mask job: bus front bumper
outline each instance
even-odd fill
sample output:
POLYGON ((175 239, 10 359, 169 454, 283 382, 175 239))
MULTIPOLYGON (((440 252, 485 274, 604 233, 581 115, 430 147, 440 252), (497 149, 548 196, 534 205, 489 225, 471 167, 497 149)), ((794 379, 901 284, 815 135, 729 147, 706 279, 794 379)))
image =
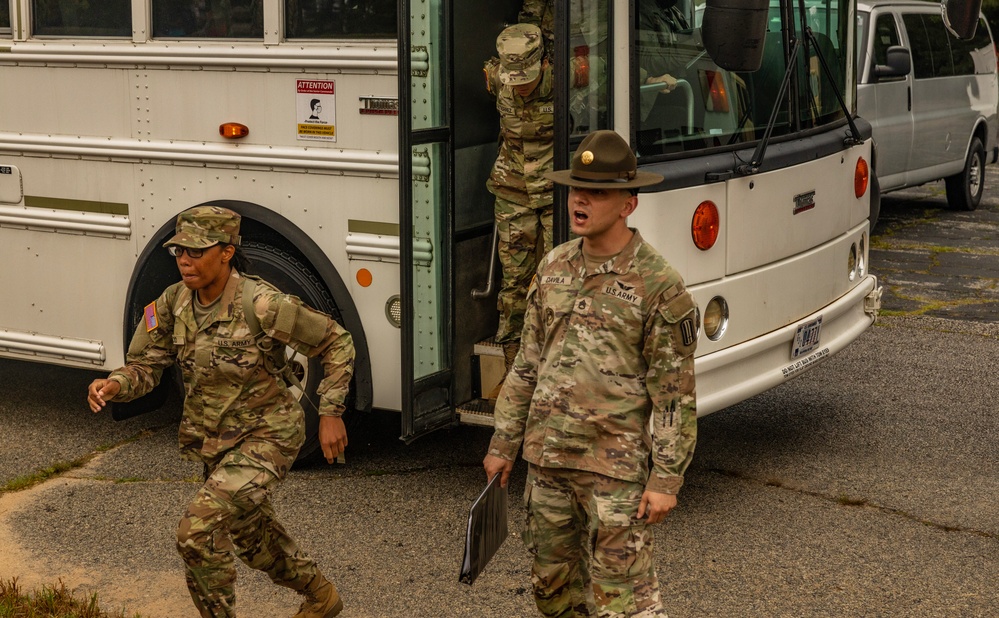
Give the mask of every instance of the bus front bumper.
POLYGON ((699 417, 720 410, 774 387, 815 367, 840 351, 857 338, 875 322, 880 306, 882 289, 873 275, 867 275, 845 295, 818 311, 792 324, 744 343, 696 358, 695 363, 695 375, 697 387, 697 408, 699 417), (792 349, 798 327, 821 318, 820 344, 808 353, 792 359, 792 349))

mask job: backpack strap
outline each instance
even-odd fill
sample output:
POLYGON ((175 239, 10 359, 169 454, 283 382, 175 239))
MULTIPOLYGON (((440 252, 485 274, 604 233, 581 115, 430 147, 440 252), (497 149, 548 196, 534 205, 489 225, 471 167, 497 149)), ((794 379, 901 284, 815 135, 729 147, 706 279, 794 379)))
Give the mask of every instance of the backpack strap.
POLYGON ((272 340, 266 343, 264 334, 258 318, 255 314, 253 298, 257 282, 249 277, 243 276, 242 304, 244 319, 249 327, 256 346, 262 353, 265 369, 273 375, 283 377, 287 384, 297 387, 305 394, 305 389, 293 371, 291 365, 287 361, 283 344, 275 347, 272 340))

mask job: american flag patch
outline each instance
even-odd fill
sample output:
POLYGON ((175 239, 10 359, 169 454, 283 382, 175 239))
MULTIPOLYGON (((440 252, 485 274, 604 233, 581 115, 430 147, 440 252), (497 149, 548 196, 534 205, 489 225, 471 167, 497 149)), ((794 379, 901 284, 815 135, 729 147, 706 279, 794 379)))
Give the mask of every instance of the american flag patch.
POLYGON ((158 319, 156 311, 156 303, 154 301, 144 308, 144 319, 147 332, 151 331, 158 326, 158 319))

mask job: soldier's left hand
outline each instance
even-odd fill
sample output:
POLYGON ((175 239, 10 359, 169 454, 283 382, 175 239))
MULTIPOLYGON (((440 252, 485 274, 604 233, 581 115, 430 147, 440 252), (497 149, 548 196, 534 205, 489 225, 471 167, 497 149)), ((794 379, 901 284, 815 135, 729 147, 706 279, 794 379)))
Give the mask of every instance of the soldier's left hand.
POLYGON ((656 524, 663 520, 668 513, 677 505, 677 496, 674 494, 669 494, 646 491, 643 494, 639 509, 637 514, 639 518, 647 517, 647 524, 656 524))
POLYGON ((325 415, 320 417, 319 432, 319 438, 324 457, 331 464, 335 462, 337 457, 344 452, 348 442, 346 429, 342 418, 325 415))

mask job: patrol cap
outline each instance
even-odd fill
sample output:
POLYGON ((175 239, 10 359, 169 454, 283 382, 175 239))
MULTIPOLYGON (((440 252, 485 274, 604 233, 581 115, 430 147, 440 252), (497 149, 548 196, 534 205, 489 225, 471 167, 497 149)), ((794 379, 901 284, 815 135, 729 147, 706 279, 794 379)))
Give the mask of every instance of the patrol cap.
POLYGON ((607 189, 611 188, 624 189, 636 188, 658 184, 664 179, 662 175, 637 170, 637 159, 627 142, 618 134, 611 130, 599 130, 591 133, 584 138, 575 152, 570 165, 570 169, 546 173, 545 177, 556 183, 573 187, 607 189))
POLYGON ((240 245, 239 229, 241 216, 233 211, 226 208, 215 206, 199 206, 184 211, 178 216, 174 235, 163 246, 178 246, 190 248, 207 248, 220 243, 240 245))
POLYGON ((503 30, 498 37, 496 45, 500 60, 499 79, 505 85, 518 85, 532 82, 537 78, 540 72, 543 46, 541 30, 534 24, 518 23, 503 30))

